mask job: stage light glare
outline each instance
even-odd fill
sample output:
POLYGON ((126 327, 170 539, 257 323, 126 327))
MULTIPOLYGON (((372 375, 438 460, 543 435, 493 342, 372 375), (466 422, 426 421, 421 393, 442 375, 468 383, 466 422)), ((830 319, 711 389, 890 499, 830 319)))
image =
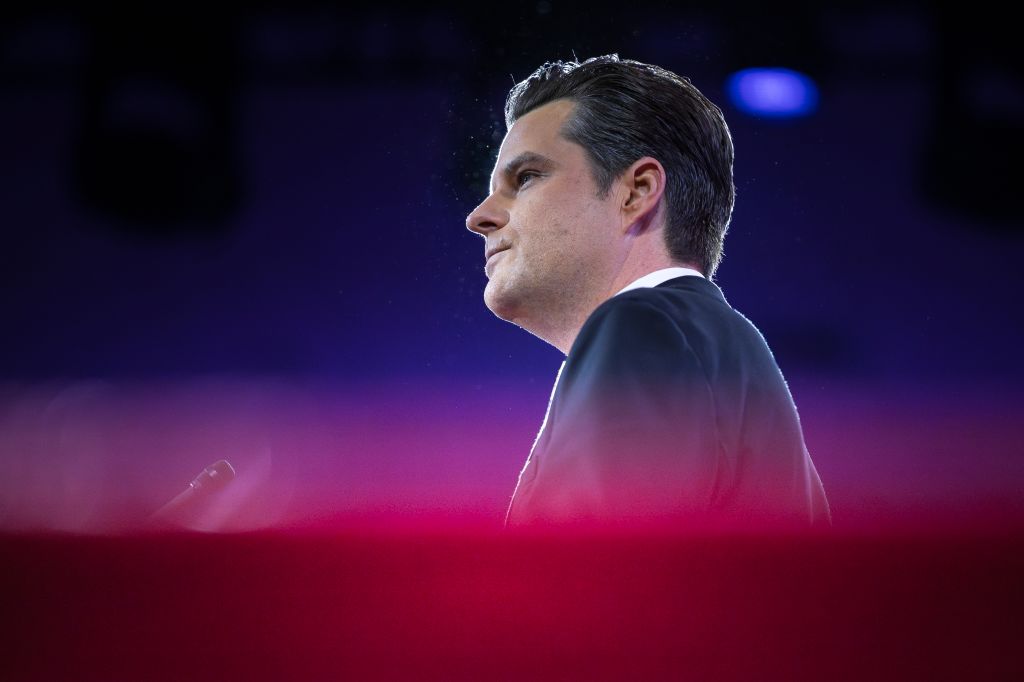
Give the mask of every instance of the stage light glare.
POLYGON ((749 68, 734 73, 727 81, 727 91, 730 99, 736 108, 754 117, 779 118, 796 118, 810 115, 816 110, 818 102, 818 90, 813 80, 806 75, 790 69, 782 68, 749 68))

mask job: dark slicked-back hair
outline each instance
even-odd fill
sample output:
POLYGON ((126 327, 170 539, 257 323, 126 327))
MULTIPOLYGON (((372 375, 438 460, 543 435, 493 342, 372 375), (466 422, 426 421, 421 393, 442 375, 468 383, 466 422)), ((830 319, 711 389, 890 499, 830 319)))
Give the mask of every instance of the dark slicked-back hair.
POLYGON ((532 110, 555 100, 568 99, 576 103, 573 115, 564 124, 561 135, 585 149, 601 199, 606 197, 613 183, 633 162, 646 155, 662 163, 667 175, 665 192, 666 208, 665 240, 670 256, 677 261, 696 263, 707 277, 712 278, 722 258, 724 237, 730 221, 735 197, 732 172, 734 153, 731 137, 721 110, 704 96, 689 80, 660 67, 631 60, 622 60, 613 54, 576 62, 547 62, 510 91, 505 108, 505 125, 510 129, 515 121, 532 110))

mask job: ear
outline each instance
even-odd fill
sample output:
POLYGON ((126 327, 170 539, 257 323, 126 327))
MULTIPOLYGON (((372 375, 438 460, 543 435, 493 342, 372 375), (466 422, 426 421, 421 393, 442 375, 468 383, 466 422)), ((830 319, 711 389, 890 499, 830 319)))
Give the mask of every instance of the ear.
POLYGON ((624 188, 621 209, 623 232, 634 231, 639 233, 650 228, 664 193, 666 182, 666 173, 661 163, 652 157, 642 157, 625 170, 620 179, 624 188))

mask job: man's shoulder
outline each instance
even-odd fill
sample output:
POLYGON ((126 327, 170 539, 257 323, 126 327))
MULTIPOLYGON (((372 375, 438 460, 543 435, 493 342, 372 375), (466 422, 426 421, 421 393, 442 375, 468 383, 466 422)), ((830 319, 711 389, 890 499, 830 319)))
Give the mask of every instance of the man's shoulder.
POLYGON ((677 328, 675 311, 670 302, 662 295, 652 295, 653 289, 646 288, 632 290, 615 296, 601 303, 590 315, 581 329, 579 336, 585 339, 592 336, 622 337, 626 339, 633 337, 644 337, 647 330, 661 328, 668 329, 677 328))
POLYGON ((673 303, 663 294, 648 288, 624 292, 604 302, 594 310, 582 327, 568 355, 567 368, 570 373, 583 366, 626 367, 641 365, 659 367, 666 362, 676 362, 690 353, 687 335, 685 315, 681 314, 677 303, 673 303))
POLYGON ((634 406, 658 404, 661 411, 709 396, 705 363, 700 352, 700 335, 672 301, 672 293, 646 288, 624 292, 602 303, 587 320, 571 348, 560 376, 556 401, 563 417, 584 405, 607 417, 621 412, 623 401, 634 406), (596 400, 602 409, 592 407, 596 400), (695 390, 680 390, 689 386, 695 390))
POLYGON ((584 324, 569 354, 568 363, 596 353, 619 356, 658 355, 668 362, 672 359, 712 366, 725 365, 732 366, 746 362, 774 366, 774 360, 762 335, 752 322, 728 304, 717 285, 699 277, 681 277, 656 287, 633 289, 614 296, 597 307, 584 324))
POLYGON ((716 285, 700 277, 689 276, 675 279, 658 286, 633 289, 614 296, 600 304, 589 317, 580 332, 613 331, 617 325, 659 325, 672 324, 681 333, 685 334, 687 324, 699 318, 709 316, 732 316, 737 314, 729 305, 716 285))

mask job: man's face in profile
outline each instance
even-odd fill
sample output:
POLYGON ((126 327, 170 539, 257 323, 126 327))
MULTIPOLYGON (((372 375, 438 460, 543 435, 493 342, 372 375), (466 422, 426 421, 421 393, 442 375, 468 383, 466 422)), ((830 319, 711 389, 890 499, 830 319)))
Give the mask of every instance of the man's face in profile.
POLYGON ((555 100, 528 113, 515 122, 502 143, 492 177, 490 194, 467 218, 467 228, 485 237, 487 285, 484 294, 486 306, 500 318, 514 322, 539 320, 571 310, 574 303, 591 299, 596 288, 607 288, 614 275, 614 237, 618 222, 615 185, 606 199, 599 199, 584 148, 562 137, 560 131, 576 105, 568 100, 555 100))

